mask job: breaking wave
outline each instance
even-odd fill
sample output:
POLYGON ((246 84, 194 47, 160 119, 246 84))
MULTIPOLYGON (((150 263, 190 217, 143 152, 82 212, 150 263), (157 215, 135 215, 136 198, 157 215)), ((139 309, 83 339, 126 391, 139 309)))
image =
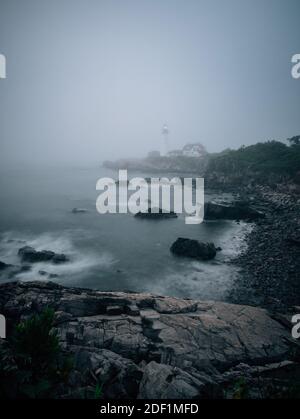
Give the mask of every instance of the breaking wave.
MULTIPOLYGON (((56 278, 57 282, 67 283, 69 278, 75 281, 100 268, 104 270, 110 268, 116 261, 112 255, 108 252, 104 252, 100 254, 89 250, 80 248, 74 244, 73 235, 82 236, 85 232, 71 231, 73 232, 65 232, 64 235, 52 233, 46 233, 39 235, 21 233, 7 232, 0 235, 0 261, 16 266, 20 266, 21 262, 18 256, 18 250, 24 246, 32 246, 36 251, 46 250, 50 250, 56 253, 64 253, 69 257, 70 261, 62 264, 54 264, 50 262, 39 262, 30 265, 31 269, 27 271, 17 273, 13 279, 25 281, 40 280, 52 278, 56 278)), ((2 278, 3 280, 5 275, 3 271, 2 278)))

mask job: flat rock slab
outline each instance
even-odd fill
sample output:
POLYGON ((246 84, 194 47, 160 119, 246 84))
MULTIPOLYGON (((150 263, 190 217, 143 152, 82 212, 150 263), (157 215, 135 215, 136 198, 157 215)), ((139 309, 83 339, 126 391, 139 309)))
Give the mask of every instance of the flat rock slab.
POLYGON ((69 397, 76 396, 75 388, 89 386, 91 377, 105 372, 104 394, 108 397, 117 396, 114 391, 123 397, 174 397, 189 398, 219 395, 225 384, 233 377, 243 376, 240 366, 245 364, 251 377, 258 368, 277 370, 282 362, 294 363, 293 355, 299 348, 298 342, 291 338, 291 327, 264 309, 220 302, 187 300, 142 293, 104 292, 73 288, 66 288, 50 282, 17 282, 0 285, 0 312, 7 316, 9 323, 16 323, 23 317, 41 311, 47 306, 53 307, 56 312, 56 327, 62 346, 75 355, 76 365, 69 391, 69 397), (126 385, 130 380, 130 388, 126 385))

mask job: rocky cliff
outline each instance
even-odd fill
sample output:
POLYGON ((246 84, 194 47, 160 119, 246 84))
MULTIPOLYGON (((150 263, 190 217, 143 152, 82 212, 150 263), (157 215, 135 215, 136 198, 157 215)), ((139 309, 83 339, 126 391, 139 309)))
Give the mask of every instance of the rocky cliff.
POLYGON ((295 376, 299 377, 299 343, 291 338, 291 325, 289 316, 275 315, 259 308, 217 302, 189 300, 143 294, 116 292, 104 292, 64 287, 50 282, 35 282, 19 283, 15 282, 0 285, 0 312, 6 315, 8 323, 8 336, 13 325, 21 319, 34 313, 40 312, 47 306, 55 309, 55 324, 61 344, 66 351, 72 353, 74 364, 67 387, 60 390, 58 397, 74 398, 91 389, 99 379, 103 385, 104 398, 178 398, 239 397, 242 388, 247 397, 265 397, 268 388, 286 388, 287 383, 293 382, 295 376))

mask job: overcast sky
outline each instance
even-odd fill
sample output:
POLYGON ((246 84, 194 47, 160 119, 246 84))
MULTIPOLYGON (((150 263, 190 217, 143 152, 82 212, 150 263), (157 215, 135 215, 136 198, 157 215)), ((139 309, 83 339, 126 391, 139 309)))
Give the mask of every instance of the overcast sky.
POLYGON ((300 133, 300 79, 296 80, 291 77, 291 56, 300 52, 300 0, 33 0, 0 0, 0 52, 7 57, 7 80, 0 80, 0 162, 12 163, 39 161, 82 161, 110 159, 126 156, 141 156, 151 150, 160 148, 162 125, 166 122, 170 128, 170 148, 180 148, 187 142, 202 142, 210 152, 271 139, 283 139, 300 133))

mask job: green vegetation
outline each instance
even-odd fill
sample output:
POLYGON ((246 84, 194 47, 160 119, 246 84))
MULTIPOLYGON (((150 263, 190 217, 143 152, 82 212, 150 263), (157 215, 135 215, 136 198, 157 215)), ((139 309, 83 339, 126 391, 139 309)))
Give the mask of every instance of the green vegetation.
POLYGON ((57 335, 53 330, 54 318, 54 310, 47 308, 39 315, 35 315, 17 325, 12 338, 9 342, 5 342, 0 348, 0 397, 9 398, 44 398, 55 397, 58 385, 63 384, 67 381, 72 365, 72 360, 64 355, 60 347, 57 335))
POLYGON ((285 142, 273 141, 262 142, 249 146, 243 146, 236 150, 233 150, 228 148, 219 153, 209 153, 202 157, 174 156, 160 156, 156 153, 149 153, 148 157, 144 159, 136 159, 120 160, 116 162, 103 162, 104 166, 115 169, 139 170, 162 173, 164 172, 171 173, 195 173, 206 178, 209 181, 217 181, 222 179, 222 184, 227 183, 249 183, 249 180, 257 181, 261 184, 266 183, 270 185, 291 179, 300 184, 300 134, 287 139, 285 142))
POLYGON ((248 391, 245 379, 243 377, 239 379, 238 379, 234 386, 233 399, 247 399, 248 397, 248 391))
POLYGON ((101 383, 97 383, 95 389, 94 398, 97 399, 101 399, 103 396, 103 384, 101 383))
POLYGON ((268 176, 272 174, 288 177, 294 177, 300 170, 300 135, 287 140, 292 144, 289 146, 281 142, 275 141, 270 141, 249 146, 244 146, 237 150, 225 150, 224 152, 210 155, 207 172, 217 172, 225 174, 223 175, 236 174, 246 175, 248 174, 260 176, 268 176))

